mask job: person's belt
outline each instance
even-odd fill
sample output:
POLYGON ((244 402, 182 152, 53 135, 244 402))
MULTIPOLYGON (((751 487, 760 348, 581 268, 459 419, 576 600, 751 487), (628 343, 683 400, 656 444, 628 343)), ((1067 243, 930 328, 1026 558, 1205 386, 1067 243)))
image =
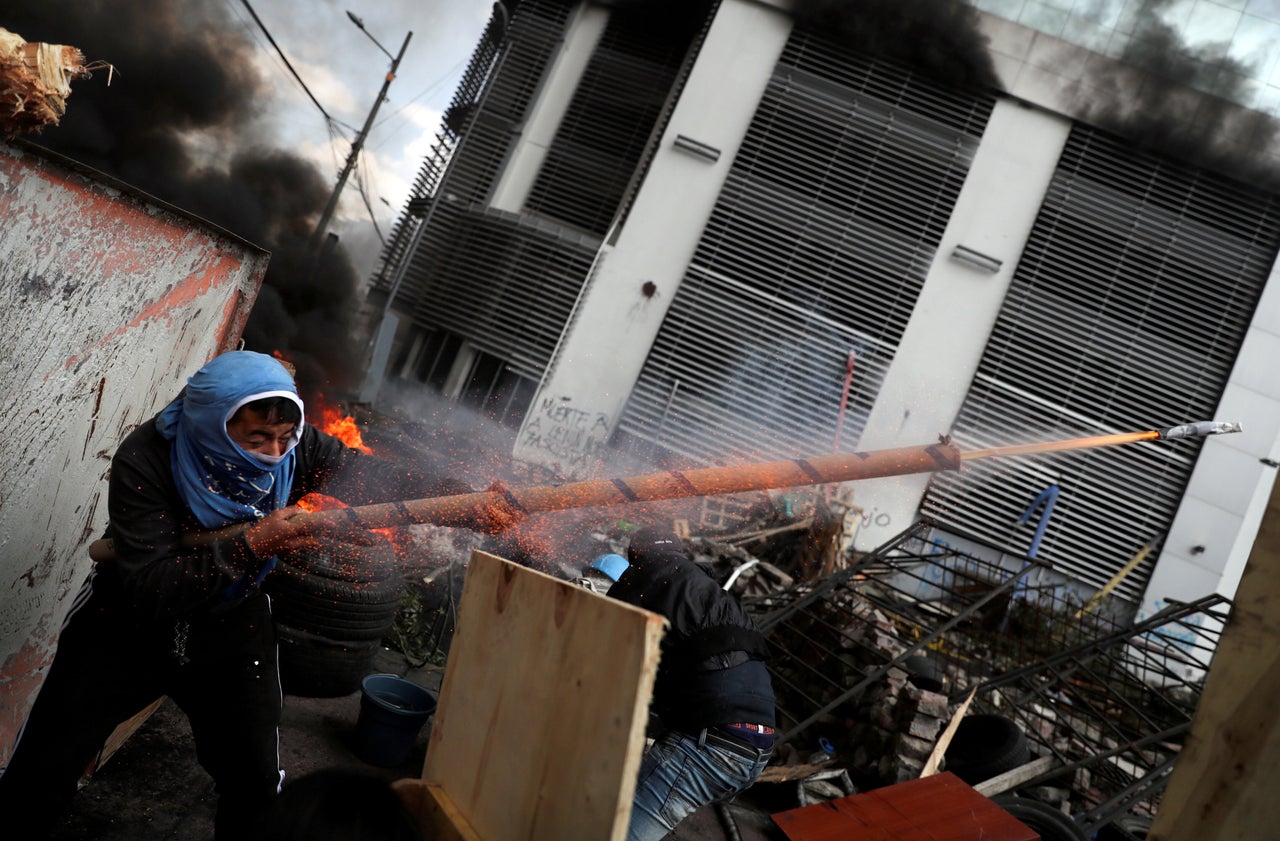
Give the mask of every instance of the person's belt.
POLYGON ((768 759, 773 754, 773 747, 763 748, 758 747, 744 740, 733 736, 721 730, 709 728, 701 731, 698 735, 698 742, 700 746, 705 743, 714 745, 748 759, 768 759))
POLYGON ((721 725, 720 726, 727 728, 734 728, 751 731, 765 735, 773 735, 775 730, 771 727, 766 725, 750 723, 742 723, 737 722, 721 725))

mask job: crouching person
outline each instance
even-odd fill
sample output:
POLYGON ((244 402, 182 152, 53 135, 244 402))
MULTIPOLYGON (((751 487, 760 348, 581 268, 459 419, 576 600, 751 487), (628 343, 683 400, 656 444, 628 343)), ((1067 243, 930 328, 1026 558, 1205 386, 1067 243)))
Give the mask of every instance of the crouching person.
POLYGON ((759 777, 772 754, 775 699, 763 659, 767 646, 738 601, 688 558, 681 540, 672 533, 656 529, 641 529, 631 538, 626 559, 617 554, 600 556, 589 567, 612 580, 607 596, 663 615, 672 625, 664 639, 650 710, 663 730, 643 757, 634 798, 627 841, 659 841, 698 807, 727 799, 750 786, 759 777))

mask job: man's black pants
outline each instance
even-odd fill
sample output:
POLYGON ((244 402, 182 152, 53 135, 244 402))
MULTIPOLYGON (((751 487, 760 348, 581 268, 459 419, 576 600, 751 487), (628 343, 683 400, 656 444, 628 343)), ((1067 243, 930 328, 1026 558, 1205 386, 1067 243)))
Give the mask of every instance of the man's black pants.
POLYGON ((256 816, 271 803, 279 787, 278 729, 282 698, 278 674, 275 635, 267 597, 257 593, 216 620, 201 622, 188 639, 184 658, 175 657, 172 622, 161 631, 140 632, 96 593, 71 619, 60 638, 53 663, 0 782, 0 814, 13 838, 45 839, 64 817, 78 782, 115 727, 166 694, 189 716, 199 762, 214 779, 219 798, 215 823, 217 839, 246 838, 256 816))

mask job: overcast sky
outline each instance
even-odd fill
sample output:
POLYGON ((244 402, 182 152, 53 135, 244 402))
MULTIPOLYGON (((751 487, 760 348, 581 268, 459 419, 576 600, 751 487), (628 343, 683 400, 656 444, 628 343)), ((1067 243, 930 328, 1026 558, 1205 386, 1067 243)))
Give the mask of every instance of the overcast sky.
POLYGON ((331 138, 324 117, 295 80, 250 15, 242 0, 224 0, 232 20, 241 21, 259 46, 259 72, 275 91, 276 103, 264 109, 262 119, 272 124, 280 145, 310 159, 335 184, 356 132, 365 122, 392 60, 348 18, 348 11, 361 18, 367 31, 394 57, 409 32, 413 32, 405 56, 367 139, 360 165, 345 189, 337 216, 358 224, 340 225, 343 238, 362 269, 371 270, 377 249, 369 240, 369 213, 355 186, 356 173, 363 177, 383 235, 387 235, 433 142, 440 118, 452 97, 473 50, 492 12, 492 0, 265 0, 249 0, 251 6, 315 98, 331 116, 348 126, 337 139, 331 138))

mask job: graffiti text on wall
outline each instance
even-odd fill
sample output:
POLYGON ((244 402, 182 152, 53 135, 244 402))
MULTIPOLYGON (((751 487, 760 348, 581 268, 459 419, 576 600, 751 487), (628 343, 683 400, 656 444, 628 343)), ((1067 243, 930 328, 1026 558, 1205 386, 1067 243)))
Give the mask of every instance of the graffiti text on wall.
POLYGON ((548 397, 539 401, 522 428, 519 445, 522 449, 539 453, 545 461, 557 465, 561 472, 571 475, 580 475, 593 465, 599 452, 603 449, 608 438, 610 426, 606 413, 581 410, 573 407, 567 400, 548 397))

